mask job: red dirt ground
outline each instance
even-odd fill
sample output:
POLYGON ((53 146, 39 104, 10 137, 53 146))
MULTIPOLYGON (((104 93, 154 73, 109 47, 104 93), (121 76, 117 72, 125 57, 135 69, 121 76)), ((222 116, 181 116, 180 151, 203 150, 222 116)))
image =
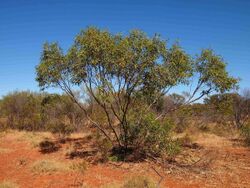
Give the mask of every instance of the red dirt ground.
MULTIPOLYGON (((86 172, 82 175, 76 172, 57 172, 43 175, 39 174, 35 174, 31 171, 30 167, 35 161, 43 159, 51 159, 67 163, 79 161, 81 159, 70 159, 66 157, 63 148, 56 152, 49 154, 42 154, 37 147, 32 147, 27 141, 18 139, 17 134, 9 133, 0 138, 0 149, 6 149, 7 152, 0 152, 0 182, 6 180, 16 183, 21 188, 45 188, 92 187, 100 187, 112 183, 121 183, 130 176, 143 175, 151 176, 155 181, 159 181, 160 177, 152 168, 152 163, 148 162, 134 163, 108 163, 90 164, 86 172)), ((191 187, 189 188, 202 187, 234 187, 245 188, 250 187, 250 150, 233 141, 228 140, 224 138, 213 135, 204 135, 197 138, 197 143, 203 148, 199 149, 187 149, 179 157, 180 164, 168 164, 164 170, 158 166, 154 165, 154 168, 164 177, 161 183, 162 187, 178 188, 191 187)))

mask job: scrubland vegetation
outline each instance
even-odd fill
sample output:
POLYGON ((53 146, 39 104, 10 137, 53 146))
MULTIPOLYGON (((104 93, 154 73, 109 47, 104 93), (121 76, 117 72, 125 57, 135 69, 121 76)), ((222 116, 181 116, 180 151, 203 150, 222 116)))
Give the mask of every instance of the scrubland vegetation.
MULTIPOLYGON (((79 156, 85 160, 79 163, 74 163, 70 165, 51 160, 41 160, 34 163, 29 167, 33 173, 51 173, 59 171, 77 171, 85 173, 88 165, 86 161, 93 163, 107 163, 152 161, 155 165, 165 166, 172 164, 178 165, 179 156, 185 154, 186 148, 196 149, 201 147, 195 142, 195 134, 200 133, 217 135, 229 139, 237 139, 246 149, 250 144, 250 90, 238 91, 238 79, 230 76, 226 69, 226 64, 221 57, 210 49, 203 49, 199 55, 193 57, 185 52, 179 44, 168 45, 159 35, 148 37, 145 33, 135 30, 126 35, 115 34, 92 27, 79 33, 70 49, 65 54, 57 43, 45 43, 42 53, 40 64, 36 67, 38 83, 42 90, 51 87, 61 88, 64 94, 50 94, 45 92, 17 91, 4 95, 0 101, 0 128, 3 134, 10 129, 26 132, 18 139, 27 141, 42 153, 53 153, 61 149, 63 144, 77 142, 76 145, 68 145, 63 154, 71 159, 79 156), (171 89, 176 86, 182 86, 186 91, 182 93, 174 93, 171 89), (73 138, 70 134, 79 134, 81 138, 73 138), (84 148, 82 152, 78 150, 84 148)), ((139 177, 130 179, 118 187, 156 187, 161 183, 156 183, 145 177, 139 177)), ((195 164, 207 157, 204 155, 191 164, 195 164)), ((8 149, 0 149, 0 154, 9 152, 8 149)), ((6 183, 1 183, 0 187, 9 187, 6 183)))

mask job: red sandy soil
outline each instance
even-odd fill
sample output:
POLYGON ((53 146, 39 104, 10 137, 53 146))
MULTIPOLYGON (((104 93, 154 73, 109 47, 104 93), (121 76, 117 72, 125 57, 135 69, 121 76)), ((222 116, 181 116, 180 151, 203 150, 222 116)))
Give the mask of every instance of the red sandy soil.
POLYGON ((177 159, 180 163, 167 164, 164 169, 150 162, 126 163, 104 163, 90 164, 84 174, 80 174, 76 172, 57 172, 49 174, 36 174, 31 171, 31 166, 35 161, 45 159, 51 159, 65 163, 79 162, 79 158, 70 159, 65 156, 65 147, 67 147, 67 142, 56 152, 48 154, 42 154, 37 147, 32 147, 27 141, 18 139, 17 134, 9 133, 0 138, 0 148, 9 150, 6 152, 0 152, 0 183, 4 180, 14 182, 21 188, 41 188, 98 187, 112 183, 116 183, 120 184, 129 177, 133 176, 142 175, 151 176, 155 181, 159 181, 162 175, 161 187, 180 188, 188 187, 192 188, 199 187, 226 187, 224 188, 234 187, 245 188, 250 187, 250 150, 234 140, 230 140, 213 135, 202 135, 195 140, 201 147, 198 149, 186 149, 177 159), (160 177, 156 172, 160 173, 160 177))

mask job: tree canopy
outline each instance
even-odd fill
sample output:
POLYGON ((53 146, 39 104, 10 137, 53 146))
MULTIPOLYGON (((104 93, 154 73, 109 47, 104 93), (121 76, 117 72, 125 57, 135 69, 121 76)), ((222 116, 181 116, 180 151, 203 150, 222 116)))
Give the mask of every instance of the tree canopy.
MULTIPOLYGON (((133 111, 137 110, 137 118, 135 126, 140 126, 144 121, 142 117, 160 97, 164 96, 169 90, 175 86, 182 85, 192 86, 192 90, 182 104, 192 103, 213 92, 225 92, 237 86, 238 79, 230 76, 226 69, 226 64, 221 56, 216 55, 211 49, 205 49, 201 51, 200 55, 193 57, 185 52, 178 42, 168 47, 167 42, 156 34, 151 37, 147 36, 144 32, 137 30, 133 30, 126 35, 118 34, 114 34, 106 30, 102 30, 94 27, 90 27, 80 32, 77 36, 73 44, 65 54, 57 43, 45 43, 43 49, 40 63, 37 67, 37 80, 41 88, 45 89, 49 87, 59 87, 69 95, 81 108, 92 124, 100 130, 113 142, 113 135, 119 146, 127 146, 129 135, 129 114, 133 111), (94 99, 103 109, 107 117, 107 122, 108 128, 91 119, 82 103, 78 98, 74 91, 78 87, 94 99), (135 104, 143 106, 141 112, 136 108, 132 108, 135 104), (112 117, 118 121, 119 128, 116 127, 112 117)), ((150 121, 153 122, 151 115, 150 121)))

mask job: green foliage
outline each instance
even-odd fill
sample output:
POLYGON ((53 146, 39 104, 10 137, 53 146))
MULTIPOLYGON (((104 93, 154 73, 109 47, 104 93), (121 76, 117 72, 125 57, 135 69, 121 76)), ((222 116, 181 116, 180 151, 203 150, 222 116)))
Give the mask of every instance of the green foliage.
POLYGON ((226 63, 224 62, 222 57, 217 55, 210 49, 204 49, 206 50, 202 50, 201 54, 198 56, 195 62, 195 71, 200 74, 199 79, 200 84, 204 83, 204 85, 208 87, 208 90, 204 90, 203 92, 210 92, 210 90, 216 90, 214 91, 224 92, 229 90, 237 85, 238 79, 236 79, 230 76, 229 75, 225 68, 226 68, 226 63))
POLYGON ((1 113, 0 120, 0 129, 13 128, 13 129, 26 130, 31 131, 46 130, 50 129, 54 133, 59 133, 67 135, 72 132, 72 130, 78 129, 83 120, 84 120, 83 115, 78 106, 74 103, 71 100, 68 96, 55 94, 37 93, 26 91, 20 92, 14 92, 7 95, 3 97, 1 101, 0 112, 1 113))
POLYGON ((140 150, 149 154, 158 155, 170 154, 173 155, 179 152, 175 149, 177 149, 177 145, 171 139, 171 129, 173 128, 173 124, 168 120, 156 120, 155 114, 153 113, 144 113, 138 120, 138 112, 140 111, 131 111, 129 115, 128 126, 128 145, 136 147, 137 150, 140 150))
POLYGON ((222 94, 219 94, 213 95, 208 98, 207 97, 204 101, 207 106, 210 110, 210 114, 209 114, 214 120, 215 121, 220 124, 225 124, 229 122, 235 126, 237 128, 241 128, 245 124, 248 119, 250 112, 250 99, 247 93, 242 95, 240 95, 237 93, 226 93, 222 94))
POLYGON ((110 156, 109 155, 108 160, 114 162, 118 162, 119 161, 119 157, 117 156, 110 156))
POLYGON ((210 115, 218 122, 220 121, 224 122, 232 120, 230 121, 232 121, 234 117, 235 103, 240 96, 238 94, 230 93, 224 93, 226 94, 221 94, 213 95, 208 98, 207 97, 204 101, 205 103, 212 111, 210 115))

